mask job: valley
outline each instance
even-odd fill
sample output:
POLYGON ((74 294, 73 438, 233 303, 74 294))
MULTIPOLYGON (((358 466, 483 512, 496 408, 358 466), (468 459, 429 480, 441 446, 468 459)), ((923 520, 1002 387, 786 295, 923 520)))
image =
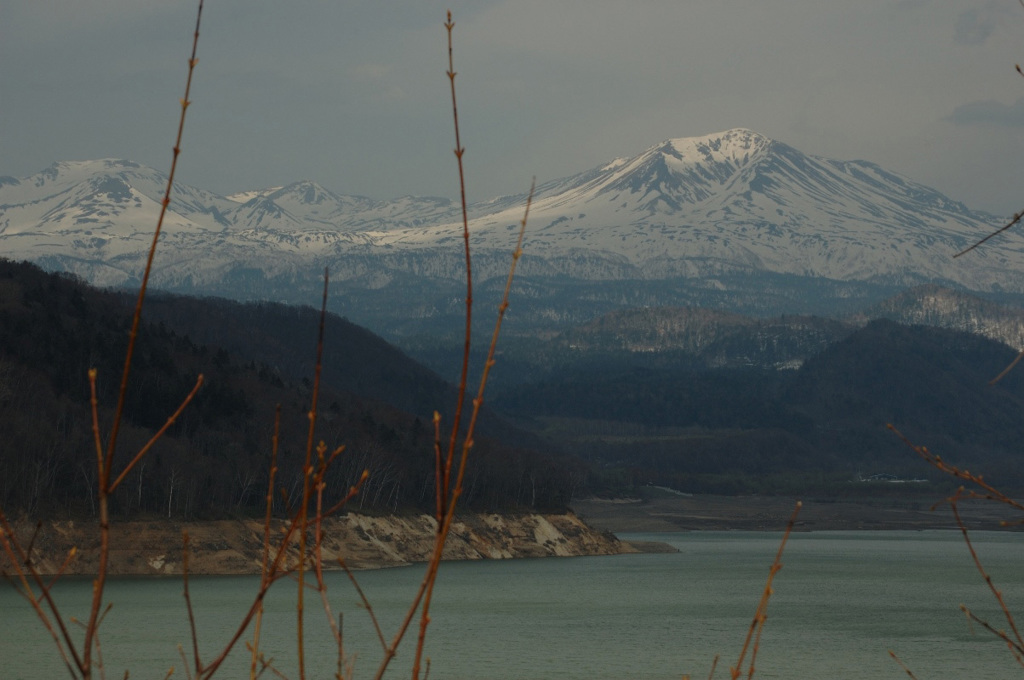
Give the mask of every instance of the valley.
MULTIPOLYGON (((927 468, 885 425, 889 423, 957 464, 983 470, 1010 491, 1024 487, 1016 445, 1024 435, 1018 414, 1024 405, 1024 382, 1013 372, 993 388, 986 383, 1012 361, 1021 333, 1021 313, 961 292, 924 285, 847 319, 795 316, 760 318, 693 308, 661 308, 619 311, 548 338, 507 338, 494 372, 464 500, 469 512, 559 512, 586 498, 628 497, 653 484, 690 494, 749 495, 933 500, 953 489, 949 480, 927 468), (927 480, 927 484, 893 486, 863 483, 874 476, 927 480), (930 322, 947 326, 902 325, 893 320, 930 322)), ((159 425, 198 371, 208 378, 197 402, 114 499, 120 516, 192 520, 259 515, 265 488, 274 404, 282 405, 281 486, 296 489, 297 445, 308 401, 317 313, 308 308, 158 294, 149 301, 128 416, 132 442, 159 425)), ((48 274, 28 264, 0 263, 0 344, 3 390, 0 498, 8 512, 55 517, 89 517, 91 478, 83 464, 89 449, 86 368, 99 367, 101 411, 109 409, 113 386, 101 377, 115 374, 131 299, 118 293, 93 289, 65 275, 48 274), (32 459, 18 455, 22 449, 42 452, 32 459)), ((351 509, 356 512, 415 513, 429 510, 433 500, 430 419, 435 408, 445 417, 456 392, 441 373, 458 365, 454 354, 423 352, 436 372, 358 326, 331 314, 327 325, 321 438, 347 447, 328 481, 331 494, 348 488, 365 468, 371 478, 351 509)))
MULTIPOLYGON (((638 154, 538 186, 521 264, 494 369, 466 503, 472 511, 531 512, 563 509, 585 497, 623 497, 651 485, 697 494, 868 497, 864 477, 928 478, 928 485, 898 492, 933 496, 948 489, 886 427, 890 422, 912 439, 946 451, 951 461, 983 468, 1010 488, 1024 488, 1017 452, 1024 385, 1015 374, 987 387, 1024 344, 1024 247, 1012 231, 997 245, 953 261, 950 255, 1002 223, 872 163, 818 158, 743 128, 662 142, 638 154)), ((310 388, 315 311, 300 306, 318 299, 322 268, 331 272, 325 367, 325 436, 350 447, 331 484, 342 490, 366 467, 372 480, 357 503, 372 512, 417 512, 431 504, 430 418, 454 399, 465 295, 455 209, 446 199, 414 197, 380 200, 341 194, 306 181, 224 197, 186 184, 176 184, 146 313, 147 327, 134 396, 146 398, 128 415, 141 438, 186 387, 189 373, 210 375, 195 415, 188 415, 118 503, 125 516, 212 517, 224 512, 253 513, 260 501, 273 403, 282 403, 285 427, 298 432, 310 388)), ((128 300, 119 291, 137 281, 163 176, 129 160, 58 162, 36 176, 0 181, 0 247, 6 256, 2 318, 9 451, 46 441, 47 456, 31 462, 7 454, 0 503, 31 513, 88 514, 89 476, 75 466, 87 444, 84 374, 89 365, 114 375, 128 300), (36 413, 60 426, 41 431, 36 413), (51 274, 14 263, 28 259, 51 274)), ((508 264, 511 232, 525 197, 512 195, 471 204, 476 338, 487 337, 508 264)), ((482 344, 471 349, 472 366, 482 365, 482 344)))

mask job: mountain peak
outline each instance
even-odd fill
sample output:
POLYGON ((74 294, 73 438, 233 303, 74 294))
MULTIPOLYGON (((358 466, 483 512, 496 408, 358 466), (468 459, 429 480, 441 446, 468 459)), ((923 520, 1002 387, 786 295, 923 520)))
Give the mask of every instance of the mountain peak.
POLYGON ((773 140, 745 128, 736 128, 720 132, 700 136, 669 139, 648 151, 656 150, 674 158, 679 162, 688 167, 700 164, 710 164, 714 165, 724 163, 736 167, 746 164, 749 160, 770 148, 773 144, 773 140))
POLYGON ((71 177, 75 178, 121 172, 128 170, 140 170, 150 173, 156 173, 156 171, 129 160, 110 158, 105 159, 61 161, 55 162, 40 174, 52 179, 59 177, 71 177))
POLYGON ((686 205, 694 205, 711 197, 743 168, 773 145, 773 140, 743 128, 738 128, 702 136, 669 139, 651 147, 638 156, 609 164, 601 169, 604 185, 598 192, 616 198, 625 190, 636 199, 636 208, 649 214, 676 214, 686 205))
POLYGON ((318 205, 330 200, 338 200, 337 196, 317 183, 310 180, 301 180, 287 185, 270 194, 270 199, 277 200, 284 197, 288 197, 301 203, 313 205, 318 205))
POLYGON ((748 155, 764 149, 773 143, 771 139, 745 128, 734 128, 725 131, 692 137, 675 138, 665 141, 662 146, 671 146, 685 155, 687 151, 695 152, 703 156, 717 155, 734 157, 748 155))

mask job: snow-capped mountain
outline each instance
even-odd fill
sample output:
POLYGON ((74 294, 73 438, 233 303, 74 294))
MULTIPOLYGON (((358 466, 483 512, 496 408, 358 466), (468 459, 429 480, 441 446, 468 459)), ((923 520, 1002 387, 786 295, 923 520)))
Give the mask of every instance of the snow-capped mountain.
MULTIPOLYGON (((526 307, 555 324, 622 306, 702 303, 763 297, 754 307, 790 302, 786 311, 803 311, 798 300, 809 285, 819 309, 845 298, 883 298, 894 287, 933 281, 974 290, 1024 293, 1024 242, 1014 234, 956 261, 950 255, 1001 225, 996 217, 971 210, 936 191, 865 161, 840 161, 805 155, 790 146, 742 128, 715 134, 664 141, 631 158, 620 158, 580 174, 541 185, 534 197, 521 269, 526 307)), ((347 288, 339 306, 354 318, 408 314, 393 302, 415 283, 421 296, 415 315, 442 316, 451 305, 450 286, 461 277, 461 219, 456 206, 446 199, 409 197, 383 201, 334 193, 309 180, 225 197, 181 184, 174 187, 154 284, 176 290, 246 297, 303 297, 326 264, 347 288)), ((98 284, 117 285, 138 278, 164 189, 165 176, 128 160, 62 162, 26 179, 0 178, 0 255, 35 261, 49 268, 70 270, 98 284)), ((504 272, 526 196, 506 196, 470 205, 470 227, 481 280, 504 272)))
MULTIPOLYGON (((1021 290, 1024 253, 1019 238, 983 254, 980 258, 951 261, 949 256, 999 225, 992 216, 972 211, 935 191, 865 161, 836 161, 807 155, 748 130, 738 129, 704 137, 667 140, 630 159, 620 159, 579 175, 542 186, 531 210, 530 242, 539 242, 544 253, 568 254, 581 249, 616 254, 639 268, 643 276, 656 278, 713 274, 723 270, 767 271, 844 280, 897 279, 943 279, 983 291, 997 284, 1021 290)), ((475 240, 482 245, 493 240, 488 232, 501 232, 521 217, 521 204, 473 220, 475 240)), ((432 242, 437 230, 410 231, 383 240, 390 243, 432 242)))
MULTIPOLYGON (((226 197, 176 182, 163 228, 163 243, 156 276, 157 285, 174 285, 183 281, 213 286, 233 269, 242 267, 272 274, 294 267, 297 271, 309 267, 308 257, 323 257, 347 246, 373 245, 369 232, 411 227, 440 214, 450 218, 451 206, 446 199, 405 197, 387 201, 336 194, 312 182, 302 181, 283 187, 247 192, 226 197)), ((166 175, 130 161, 107 159, 95 161, 59 162, 29 178, 0 177, 0 254, 9 258, 33 260, 50 268, 67 269, 99 285, 117 285, 135 280, 141 271, 166 188, 166 175)))

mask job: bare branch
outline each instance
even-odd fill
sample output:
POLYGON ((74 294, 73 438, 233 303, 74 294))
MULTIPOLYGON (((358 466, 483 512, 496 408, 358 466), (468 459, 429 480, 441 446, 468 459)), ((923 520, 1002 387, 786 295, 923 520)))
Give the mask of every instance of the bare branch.
POLYGON ((989 382, 990 386, 994 385, 1003 379, 1024 357, 1024 351, 1021 351, 1009 365, 998 375, 989 382))
POLYGON ((903 669, 908 676, 914 680, 917 680, 916 676, 913 673, 895 653, 891 650, 889 650, 889 654, 892 659, 903 669))
POLYGON ((788 522, 776 555, 771 567, 762 595, 736 664, 730 669, 732 679, 736 680, 742 672, 743 660, 754 636, 757 631, 758 639, 754 644, 751 655, 749 676, 753 676, 754 662, 758 649, 760 631, 766 620, 768 603, 773 592, 772 585, 775 576, 782 567, 781 559, 784 549, 792 531, 797 517, 802 507, 802 503, 798 501, 788 522))
POLYGON ((345 562, 341 556, 336 559, 352 583, 363 605, 370 617, 383 650, 387 652, 388 646, 377 618, 373 611, 371 604, 361 588, 354 574, 345 562))
POLYGON ((204 381, 204 376, 200 373, 195 385, 179 406, 163 425, 138 452, 134 458, 128 463, 114 482, 109 487, 107 493, 113 493, 119 485, 135 466, 151 449, 156 443, 176 421, 180 415, 197 394, 204 381))
POLYGON ((1012 218, 1011 221, 1004 226, 986 236, 967 248, 955 254, 953 257, 957 258, 977 248, 989 240, 1002 233, 1008 230, 1018 223, 1024 216, 1024 211, 1016 213, 1012 218))

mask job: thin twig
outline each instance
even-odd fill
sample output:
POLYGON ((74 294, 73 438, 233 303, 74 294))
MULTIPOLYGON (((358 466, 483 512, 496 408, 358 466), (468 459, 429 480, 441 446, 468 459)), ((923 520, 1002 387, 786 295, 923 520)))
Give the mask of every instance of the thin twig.
POLYGON ((976 475, 947 463, 924 447, 915 445, 891 425, 887 426, 926 462, 944 473, 978 487, 983 493, 961 487, 951 496, 942 502, 949 505, 966 544, 972 560, 997 602, 1013 634, 1012 638, 1004 632, 996 630, 986 622, 975 616, 968 609, 961 607, 970 620, 974 620, 995 634, 1006 642, 1013 656, 1020 664, 1024 666, 1024 639, 1018 629, 1015 620, 1004 599, 1002 593, 995 585, 982 563, 973 545, 966 525, 959 510, 960 500, 988 500, 1010 506, 1017 510, 1024 511, 1024 506, 1004 494, 985 481, 981 475, 976 475))
POLYGON ((249 624, 262 606, 264 599, 272 584, 293 572, 289 569, 282 568, 288 546, 294 534, 294 524, 286 532, 279 545, 269 571, 268 583, 258 591, 249 609, 243 617, 235 632, 216 657, 204 667, 202 677, 209 678, 216 672, 226 659, 228 655, 248 628, 249 624))
POLYGON ((456 504, 462 492, 468 454, 474 443, 473 436, 481 408, 490 370, 495 362, 494 358, 503 319, 509 305, 509 296, 517 264, 522 254, 522 243, 534 192, 534 184, 531 184, 510 268, 489 349, 484 366, 476 398, 474 399, 469 425, 464 439, 456 481, 452 489, 443 523, 439 529, 442 539, 435 550, 434 557, 428 569, 429 578, 424 600, 413 675, 414 680, 418 677, 418 670, 423 651, 426 629, 430 622, 429 611, 434 586, 443 548, 443 539, 447 537, 454 515, 456 504))
MULTIPOLYGON (((775 576, 782 567, 781 559, 784 549, 793 529, 797 517, 803 504, 798 501, 788 522, 776 555, 771 567, 761 598, 750 626, 738 659, 735 665, 730 669, 732 679, 736 680, 742 673, 743 660, 750 646, 755 633, 762 627, 766 619, 768 603, 773 592, 772 585, 775 576)), ((754 660, 757 652, 757 643, 755 642, 751 656, 750 673, 752 677, 754 660)))
POLYGON ((336 560, 349 578, 361 600, 363 606, 369 615, 383 650, 387 652, 388 646, 378 620, 373 610, 371 603, 361 588, 354 574, 342 557, 338 556, 336 560))
MULTIPOLYGON (((504 298, 500 307, 494 335, 484 368, 477 397, 473 403, 473 412, 463 440, 458 471, 454 484, 451 476, 456 444, 466 391, 471 334, 472 286, 468 226, 468 213, 466 209, 463 161, 464 150, 460 139, 454 81, 456 74, 453 64, 452 35, 454 24, 449 11, 445 25, 448 34, 449 62, 448 76, 450 82, 456 139, 455 155, 458 163, 463 212, 463 232, 466 255, 467 296, 465 340, 463 355, 463 367, 460 379, 456 409, 444 472, 436 481, 444 508, 443 519, 439 521, 433 551, 422 582, 391 644, 387 649, 374 679, 380 680, 421 603, 423 607, 420 618, 420 631, 412 674, 413 680, 418 680, 426 628, 430 622, 429 605, 446 541, 453 520, 458 499, 462 492, 468 454, 473 445, 473 436, 490 368, 494 362, 495 343, 503 315, 508 305, 508 295, 517 262, 521 254, 521 246, 526 220, 524 216, 504 298)), ((527 216, 532 195, 532 188, 526 210, 527 216)))
POLYGON ((441 441, 440 427, 441 423, 441 414, 435 410, 433 415, 434 435, 435 473, 436 509, 436 518, 438 527, 440 527, 445 511, 445 503, 444 486, 441 482, 443 471, 441 441))
MULTIPOLYGON (((458 169, 462 215, 467 287, 463 354, 454 415, 443 472, 435 481, 443 512, 438 522, 432 554, 423 578, 403 619, 391 643, 387 648, 375 676, 375 680, 381 679, 414 617, 427 591, 434 581, 447 536, 448 517, 453 507, 449 503, 449 499, 454 499, 456 494, 450 491, 451 473, 467 388, 471 344, 472 294, 472 274, 463 158, 465 150, 462 146, 458 119, 453 54, 453 34, 454 22, 448 10, 445 25, 448 43, 448 69, 446 73, 449 79, 455 135, 455 153, 458 169)), ((418 680, 419 653, 413 668, 413 680, 418 680)))
POLYGON ((42 521, 38 520, 35 525, 27 546, 25 550, 26 556, 26 565, 31 567, 31 556, 34 549, 34 545, 42 528, 42 521))
POLYGON ((760 643, 767 617, 766 613, 762 613, 759 619, 756 632, 749 665, 747 679, 751 680, 755 673, 756 662, 756 657, 760 649, 760 643))
POLYGON ((908 676, 914 680, 917 680, 916 676, 892 650, 887 650, 890 656, 905 672, 908 676))
POLYGON ((967 497, 972 499, 977 498, 995 501, 1011 507, 1024 513, 1024 505, 1009 497, 984 480, 983 476, 972 474, 968 471, 946 463, 939 455, 931 453, 927 447, 915 445, 890 423, 886 427, 895 434, 920 457, 931 466, 951 476, 977 486, 986 493, 981 495, 971 491, 967 497))
MULTIPOLYGON (((267 571, 266 581, 259 589, 249 609, 243 617, 230 640, 225 644, 216 658, 203 669, 203 678, 209 678, 217 671, 247 629, 250 623, 260 609, 271 586, 279 580, 293 574, 297 568, 289 568, 285 566, 288 549, 300 527, 300 511, 298 511, 290 519, 283 532, 267 571)), ((351 487, 345 499, 350 499, 358 493, 368 474, 365 470, 362 476, 355 486, 351 487)), ((343 502, 334 507, 342 506, 343 502)), ((330 510, 324 516, 331 514, 330 510)))
POLYGON ((198 644, 198 637, 193 608, 190 596, 189 583, 189 572, 190 540, 189 535, 187 531, 183 531, 182 538, 183 543, 182 548, 183 561, 182 572, 184 595, 187 613, 191 634, 194 661, 197 678, 201 675, 203 668, 199 653, 198 644))
POLYGON ((325 267, 324 274, 324 282, 316 357, 316 361, 310 408, 307 415, 309 422, 305 459, 303 470, 303 491, 302 506, 299 512, 299 541, 300 545, 298 569, 297 620, 297 645, 299 676, 300 680, 305 680, 304 637, 304 581, 308 527, 308 509, 311 494, 312 456, 322 368, 323 342, 326 319, 326 308, 328 296, 329 273, 325 267))
POLYGON ((97 460, 98 477, 101 481, 104 477, 104 461, 102 439, 100 428, 98 413, 97 380, 97 370, 93 368, 88 370, 88 378, 90 385, 90 399, 93 437, 97 460))
POLYGON ((68 552, 62 564, 57 571, 52 577, 46 587, 47 592, 51 589, 62 576, 70 564, 77 555, 77 548, 73 546, 68 552))
MULTIPOLYGON (((268 562, 270 550, 270 537, 273 500, 273 491, 277 468, 276 464, 279 445, 281 406, 277 404, 275 410, 275 417, 272 438, 270 467, 269 474, 264 525, 263 551, 261 562, 261 589, 268 586, 268 562)), ((250 671, 250 680, 254 680, 257 676, 256 669, 257 659, 261 657, 259 653, 259 644, 262 620, 264 610, 262 601, 260 601, 254 625, 253 641, 251 646, 252 656, 250 671)))
MULTIPOLYGON (((264 654, 258 652, 258 662, 260 666, 259 670, 253 674, 253 678, 259 678, 268 670, 279 677, 285 680, 288 680, 286 676, 273 666, 274 658, 267 659, 264 654)), ((248 650, 255 652, 257 651, 248 641, 246 644, 248 650)))
POLYGON ((445 471, 443 492, 442 496, 447 499, 449 495, 450 472, 462 415, 467 387, 471 342, 471 328, 473 295, 472 274, 468 222, 468 213, 463 158, 465 150, 461 143, 455 84, 456 71, 454 70, 452 33, 455 23, 452 18, 451 11, 448 11, 445 25, 448 39, 448 55, 449 67, 447 73, 449 79, 455 136, 455 153, 458 168, 466 273, 466 286, 467 290, 466 303, 463 357, 456 403, 452 426, 445 471))
POLYGON ((324 479, 327 468, 341 449, 337 449, 329 460, 325 459, 326 446, 322 441, 318 449, 319 466, 315 482, 316 494, 316 514, 314 522, 314 535, 313 564, 317 587, 320 593, 322 605, 337 648, 337 677, 341 676, 344 658, 343 642, 340 628, 335 622, 327 594, 327 586, 323 576, 322 542, 323 538, 322 527, 323 518, 322 514, 323 494, 325 487, 324 479))
MULTIPOLYGON (((462 493, 468 455, 474 444, 473 435, 483 403, 485 391, 490 371, 495 363, 495 354, 503 320, 508 307, 511 288, 514 278, 517 264, 522 255, 522 245, 535 187, 534 181, 527 196, 526 204, 503 295, 476 396, 472 403, 473 408, 462 449, 457 477, 452 489, 440 536, 447 537, 454 515, 456 504, 462 493)), ((419 662, 422 656, 426 628, 429 623, 429 609, 432 598, 433 588, 442 553, 438 548, 429 569, 432 573, 424 601, 413 676, 414 680, 418 677, 419 662)), ((439 548, 444 548, 442 539, 439 548)))
MULTIPOLYGON (((310 519, 308 511, 312 491, 323 479, 318 475, 314 477, 311 461, 313 436, 316 420, 317 403, 320 385, 328 285, 328 273, 325 269, 324 289, 317 349, 316 370, 310 409, 307 414, 310 424, 307 440, 307 454, 303 470, 304 480, 303 502, 290 519, 279 542, 273 559, 265 569, 261 585, 252 603, 232 637, 214 660, 204 667, 201 677, 208 678, 216 672, 248 627, 253 618, 258 616, 263 606, 264 599, 272 584, 283 577, 295 573, 298 584, 297 608, 299 629, 298 635, 299 673, 302 678, 305 671, 302 624, 304 616, 304 572, 307 559, 306 542, 310 519), (300 546, 298 562, 293 568, 283 568, 288 549, 297 532, 300 546)), ((339 510, 345 503, 356 495, 369 475, 365 469, 357 484, 350 488, 346 496, 325 512, 320 512, 319 507, 311 521, 317 522, 339 510)), ((268 490, 268 513, 265 525, 265 535, 269 537, 269 504, 273 497, 271 480, 268 490)), ((324 469, 343 451, 345 447, 337 447, 324 465, 324 469)), ((275 425, 274 446, 275 453, 278 446, 278 431, 275 425)))
POLYGON ((961 603, 960 608, 967 618, 969 624, 977 623, 991 633, 1005 642, 1016 662, 1024 667, 1024 652, 1019 651, 1019 646, 1013 641, 1005 631, 996 629, 987 621, 979 617, 961 603))
POLYGON ((322 517, 328 517, 334 515, 356 496, 360 491, 363 485, 369 477, 369 470, 364 470, 354 486, 352 486, 344 497, 323 513, 322 517))
POLYGON ((35 568, 21 566, 27 562, 26 555, 3 511, 0 508, 0 540, 22 587, 17 591, 30 603, 38 618, 52 638, 64 663, 72 678, 78 677, 74 668, 82 669, 82 661, 77 652, 59 611, 50 596, 49 590, 42 587, 42 577, 35 568), (45 601, 53 614, 57 629, 53 625, 43 606, 45 601), (41 589, 41 598, 37 597, 33 588, 29 581, 30 577, 41 589), (73 656, 74 664, 68 657, 68 652, 73 656), (56 630, 60 629, 60 637, 56 630), (64 644, 60 643, 63 637, 64 644))
POLYGON ((953 500, 950 505, 957 524, 960 529, 973 562, 996 600, 1013 634, 1014 641, 1007 639, 1007 643, 1012 645, 1019 653, 1024 653, 1024 642, 1018 629, 1014 618, 1006 603, 1002 593, 996 586, 984 567, 974 547, 967 529, 960 514, 957 502, 953 500))
POLYGON ((203 0, 200 0, 198 9, 184 97, 180 100, 181 111, 176 139, 174 144, 172 161, 158 218, 142 279, 134 313, 125 360, 118 400, 107 449, 107 468, 109 469, 116 443, 126 397, 128 379, 131 367, 135 344, 141 319, 141 314, 157 244, 162 231, 163 223, 170 200, 178 158, 181 152, 181 143, 187 107, 191 104, 189 97, 193 73, 198 60, 196 56, 203 5, 203 0))
POLYGON ((1022 211, 1013 215, 1012 219, 1004 226, 986 236, 967 248, 955 254, 953 257, 957 258, 977 248, 989 240, 1002 233, 1008 230, 1018 223, 1024 216, 1024 211, 1022 211))
POLYGON ((204 377, 201 373, 197 378, 196 384, 174 412, 165 423, 138 452, 134 458, 128 463, 117 478, 108 488, 108 494, 112 494, 124 479, 138 463, 162 437, 196 396, 204 381, 204 377))
POLYGON ((153 238, 149 249, 131 326, 118 397, 105 455, 99 465, 98 494, 99 498, 101 543, 97 576, 94 582, 92 603, 83 644, 83 676, 91 677, 91 650, 107 577, 109 560, 109 518, 108 499, 110 492, 110 475, 125 403, 129 378, 143 305, 157 245, 171 195, 178 158, 180 154, 186 112, 190 102, 189 98, 193 72, 198 61, 196 57, 203 4, 200 0, 198 8, 184 96, 180 101, 181 110, 171 166, 153 238))
POLYGON ((1001 381, 1024 357, 1024 349, 1018 353, 1018 354, 1008 366, 994 378, 988 382, 991 387, 992 386, 1001 381))
POLYGON ((99 631, 99 629, 103 621, 112 608, 112 603, 108 603, 100 617, 97 623, 94 639, 94 641, 96 652, 96 665, 100 673, 101 680, 105 680, 106 676, 104 663, 103 661, 99 631))
POLYGON ((708 680, 713 680, 714 675, 720 656, 719 654, 716 654, 713 660, 710 671, 708 676, 708 680))
POLYGON ((187 680, 192 680, 192 675, 189 666, 187 658, 183 648, 179 643, 178 647, 178 651, 183 663, 183 669, 185 673, 187 680))

